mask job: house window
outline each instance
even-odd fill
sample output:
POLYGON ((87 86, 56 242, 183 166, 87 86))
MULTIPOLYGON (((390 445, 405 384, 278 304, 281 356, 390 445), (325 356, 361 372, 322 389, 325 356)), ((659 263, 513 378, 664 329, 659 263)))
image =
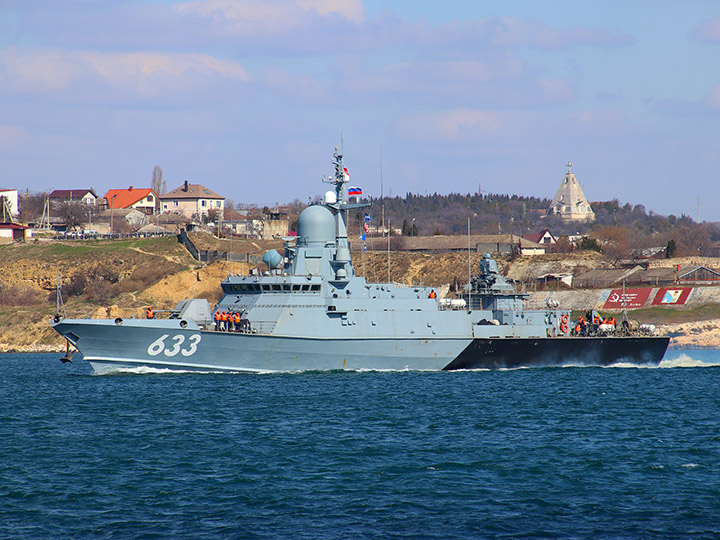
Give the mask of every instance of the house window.
POLYGON ((147 198, 147 202, 148 202, 152 203, 154 199, 152 195, 148 195, 147 198))
POLYGON ((201 206, 203 207, 207 207, 206 206, 207 201, 203 200, 201 202, 201 206))
POLYGON ((221 201, 216 201, 216 208, 221 208, 221 201))
POLYGON ((173 207, 178 207, 179 205, 178 201, 177 200, 173 200, 173 207))

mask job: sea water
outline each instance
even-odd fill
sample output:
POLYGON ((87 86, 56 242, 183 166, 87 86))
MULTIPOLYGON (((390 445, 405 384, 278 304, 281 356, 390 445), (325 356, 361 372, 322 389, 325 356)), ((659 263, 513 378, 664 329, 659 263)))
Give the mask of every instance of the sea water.
POLYGON ((318 372, 262 375, 141 372, 95 376, 84 361, 61 365, 57 355, 0 355, 0 538, 143 538, 357 539, 548 538, 720 538, 720 351, 670 351, 659 368, 562 368, 459 372, 318 372))

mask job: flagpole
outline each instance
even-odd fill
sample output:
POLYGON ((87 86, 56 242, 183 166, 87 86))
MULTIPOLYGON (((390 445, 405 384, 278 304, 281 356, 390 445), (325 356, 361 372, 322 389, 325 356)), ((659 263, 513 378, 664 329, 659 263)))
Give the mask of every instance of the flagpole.
POLYGON ((390 283, 390 220, 388 220, 388 231, 387 238, 388 236, 387 251, 387 282, 390 283))
POLYGON ((472 310, 471 299, 472 292, 471 277, 471 247, 470 224, 470 217, 468 217, 468 311, 472 310))
POLYGON ((385 226, 384 204, 383 178, 383 157, 382 146, 381 144, 380 153, 380 170, 381 192, 381 229, 385 226))

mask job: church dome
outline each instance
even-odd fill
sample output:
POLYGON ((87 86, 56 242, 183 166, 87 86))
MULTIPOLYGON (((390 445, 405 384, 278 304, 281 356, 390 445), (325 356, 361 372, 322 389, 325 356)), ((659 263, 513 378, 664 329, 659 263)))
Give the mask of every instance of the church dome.
POLYGON ((313 205, 302 211, 298 219, 297 226, 298 245, 335 243, 335 219, 331 211, 323 205, 313 205))

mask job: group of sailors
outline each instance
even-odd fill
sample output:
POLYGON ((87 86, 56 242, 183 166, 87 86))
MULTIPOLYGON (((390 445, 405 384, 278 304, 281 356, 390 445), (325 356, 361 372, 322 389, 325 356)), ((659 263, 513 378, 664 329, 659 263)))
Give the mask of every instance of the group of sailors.
POLYGON ((215 320, 215 331, 238 332, 246 332, 249 322, 248 320, 242 318, 242 312, 224 311, 226 310, 216 311, 214 316, 215 320))
POLYGON ((603 331, 602 325, 606 325, 604 328, 605 331, 614 332, 616 328, 616 321, 615 317, 601 317, 599 313, 593 310, 586 313, 586 316, 581 315, 576 324, 574 330, 574 335, 584 336, 598 333, 598 331, 603 331))

